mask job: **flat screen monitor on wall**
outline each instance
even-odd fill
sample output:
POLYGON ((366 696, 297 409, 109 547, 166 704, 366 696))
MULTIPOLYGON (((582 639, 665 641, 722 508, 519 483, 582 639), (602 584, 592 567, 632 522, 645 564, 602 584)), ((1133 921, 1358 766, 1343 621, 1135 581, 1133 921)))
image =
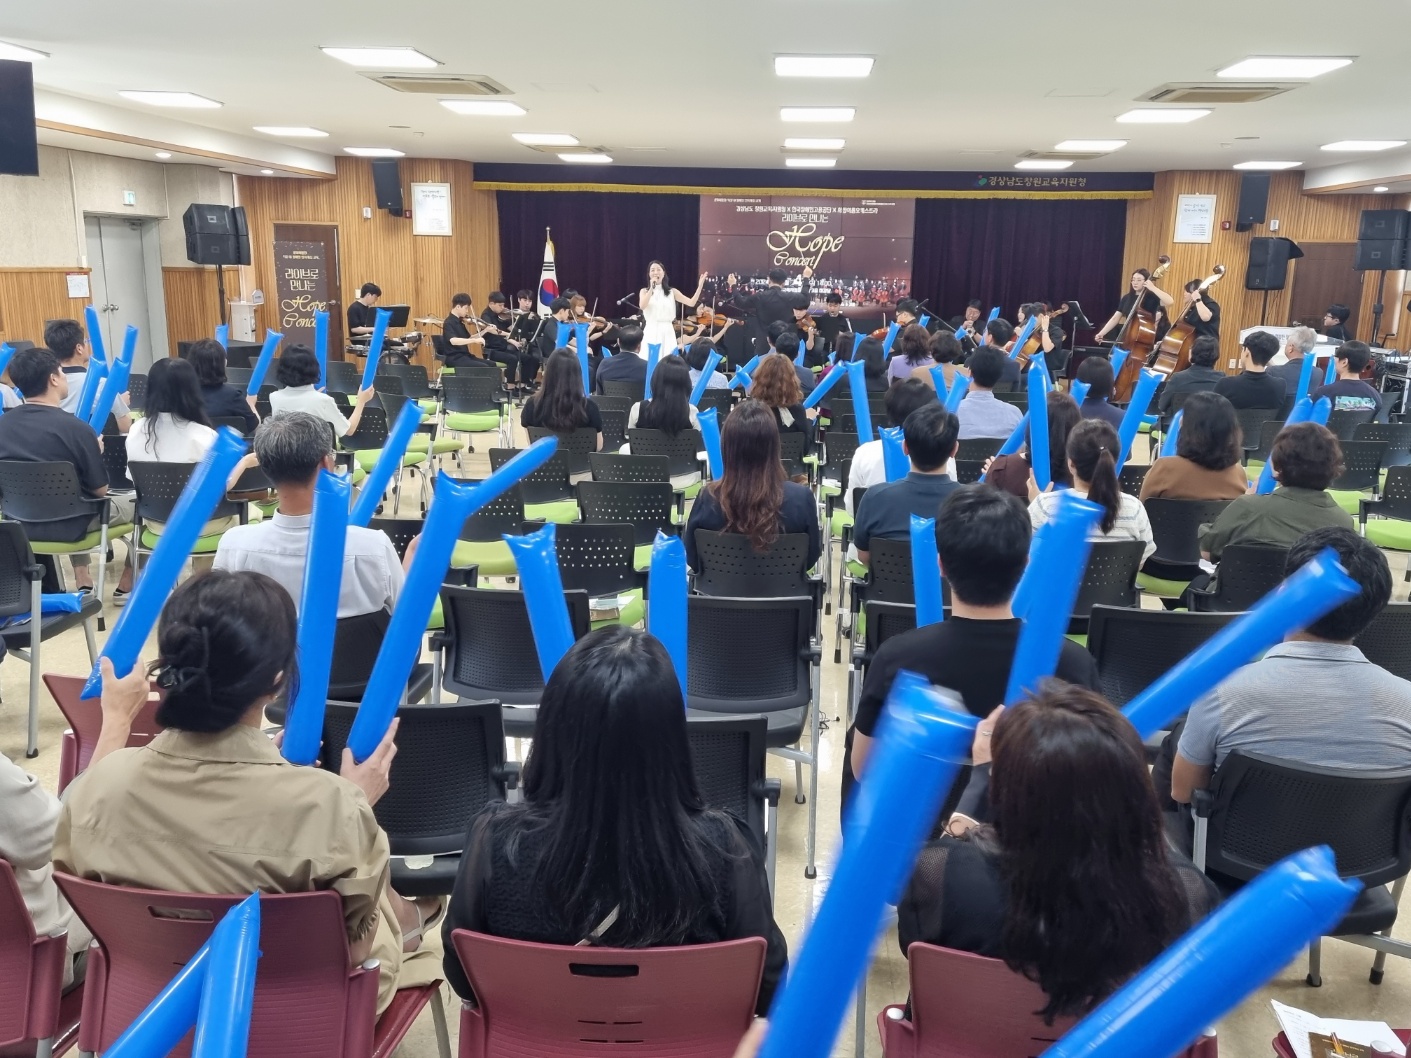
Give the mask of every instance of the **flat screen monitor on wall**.
POLYGON ((31 63, 12 60, 0 60, 0 175, 38 175, 37 136, 33 79, 33 69, 31 63))

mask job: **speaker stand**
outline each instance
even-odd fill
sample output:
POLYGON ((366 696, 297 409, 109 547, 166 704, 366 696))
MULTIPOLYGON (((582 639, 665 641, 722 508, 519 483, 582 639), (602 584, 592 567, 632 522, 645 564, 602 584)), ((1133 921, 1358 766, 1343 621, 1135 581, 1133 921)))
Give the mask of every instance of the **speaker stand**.
POLYGON ((223 272, 225 266, 217 264, 216 266, 216 272, 220 318, 220 323, 228 326, 226 297, 223 272))
POLYGON ((1267 325, 1267 314, 1270 292, 1268 289, 1264 289, 1263 294, 1260 323, 1261 327, 1267 325))
POLYGON ((1373 321, 1370 345, 1377 346, 1384 310, 1383 297, 1384 283, 1386 274, 1386 270, 1378 270, 1378 285, 1376 299, 1373 306, 1373 321))

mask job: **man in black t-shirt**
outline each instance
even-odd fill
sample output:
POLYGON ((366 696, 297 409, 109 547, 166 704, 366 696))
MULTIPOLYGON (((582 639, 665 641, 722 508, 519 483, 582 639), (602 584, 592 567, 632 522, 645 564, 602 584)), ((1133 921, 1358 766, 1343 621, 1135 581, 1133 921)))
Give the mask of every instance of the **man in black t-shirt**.
POLYGON ((371 282, 362 284, 359 295, 347 308, 348 333, 350 339, 368 341, 374 329, 376 318, 376 304, 382 293, 380 287, 371 282))
POLYGON ((1273 335, 1263 331, 1254 331, 1245 338, 1241 352, 1242 371, 1239 375, 1227 376, 1216 384, 1213 392, 1227 398, 1235 409, 1269 409, 1275 412, 1285 404, 1285 387, 1282 379, 1268 374, 1266 367, 1279 350, 1279 342, 1273 335))
POLYGON ((1218 340, 1220 323, 1220 305, 1200 289, 1202 280, 1191 280, 1185 284, 1183 292, 1183 310, 1179 320, 1191 326, 1196 337, 1211 337, 1218 340))
POLYGON ((447 346, 445 365, 451 367, 483 360, 485 339, 478 334, 472 334, 465 321, 473 312, 470 295, 466 293, 457 293, 452 297, 450 314, 443 321, 442 334, 447 346))
POLYGON ((1325 312, 1324 321, 1324 334, 1329 340, 1344 341, 1351 340, 1353 336, 1346 325, 1352 311, 1347 305, 1335 303, 1325 312))
POLYGON ((830 292, 825 299, 825 314, 815 319, 818 335, 822 340, 822 349, 818 350, 826 358, 826 354, 837 350, 840 336, 853 330, 850 321, 841 311, 842 301, 841 295, 835 292, 830 292))

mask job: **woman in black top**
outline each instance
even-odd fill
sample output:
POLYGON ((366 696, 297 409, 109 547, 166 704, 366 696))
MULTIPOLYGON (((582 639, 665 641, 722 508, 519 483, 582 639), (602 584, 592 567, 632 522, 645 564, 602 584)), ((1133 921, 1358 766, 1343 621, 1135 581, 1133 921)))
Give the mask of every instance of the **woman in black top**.
POLYGON ((451 941, 456 929, 539 943, 574 945, 586 940, 595 945, 631 949, 711 943, 760 936, 768 942, 756 1011, 765 1013, 787 965, 786 941, 774 920, 761 850, 746 824, 729 813, 707 807, 697 786, 688 745, 684 704, 670 659, 658 640, 640 631, 611 625, 581 638, 561 660, 542 692, 534 740, 523 771, 523 803, 489 805, 471 823, 443 927, 445 978, 461 998, 475 998, 451 941))
POLYGON ((236 387, 228 383, 226 373, 226 354, 224 349, 215 339, 201 339, 191 344, 187 357, 197 375, 207 416, 213 420, 220 418, 240 419, 243 424, 242 432, 251 435, 260 421, 254 410, 254 400, 236 387))
POLYGON ((678 355, 669 355, 660 359, 652 376, 652 398, 634 404, 630 410, 627 424, 628 428, 655 429, 673 438, 688 430, 698 428, 697 409, 690 402, 692 387, 689 367, 685 359, 678 355))
POLYGON ((988 791, 992 822, 926 845, 899 907, 899 939, 903 952, 918 941, 1005 960, 1010 968, 1037 982, 1047 995, 1044 1018, 1082 1015, 1132 977, 1219 902, 1217 889, 1186 859, 1167 849, 1158 803, 1148 774, 1141 740, 1124 716, 1093 691, 1053 682, 1036 696, 979 723, 973 757, 983 766, 991 742, 993 762, 988 791))
POLYGON ((779 435, 770 409, 759 400, 746 400, 732 411, 721 430, 723 476, 703 488, 692 506, 684 536, 688 564, 694 569, 700 570, 694 537, 697 529, 737 534, 749 537, 755 550, 766 551, 780 534, 806 534, 809 539, 806 569, 813 567, 822 552, 817 506, 808 487, 787 481, 780 455, 779 435))
POLYGON ((778 353, 771 353, 763 358, 753 374, 749 397, 771 408, 778 430, 802 432, 812 437, 812 424, 810 415, 802 406, 804 396, 791 360, 778 353))
POLYGON ((525 427, 542 427, 561 435, 583 427, 592 427, 598 434, 596 447, 601 449, 602 419, 598 406, 584 394, 580 361, 573 352, 563 347, 553 351, 545 365, 539 391, 527 400, 521 410, 521 425, 525 427))

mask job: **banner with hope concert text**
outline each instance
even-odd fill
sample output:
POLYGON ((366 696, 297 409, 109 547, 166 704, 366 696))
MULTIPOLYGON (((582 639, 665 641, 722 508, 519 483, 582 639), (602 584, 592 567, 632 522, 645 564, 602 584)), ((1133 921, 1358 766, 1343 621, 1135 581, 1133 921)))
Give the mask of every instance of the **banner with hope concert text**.
POLYGON ((700 198, 700 269, 708 274, 704 296, 722 303, 735 294, 764 289, 770 269, 783 268, 790 274, 785 288, 798 291, 803 268, 812 267, 811 291, 814 308, 820 308, 828 292, 841 294, 844 314, 871 317, 893 309, 897 300, 910 295, 915 200, 911 198, 879 199, 786 195, 759 197, 703 194, 700 198))
POLYGON ((330 292, 329 265, 324 244, 317 242, 289 241, 276 239, 273 243, 276 275, 277 323, 270 328, 278 330, 284 335, 284 345, 303 344, 312 348, 314 343, 314 313, 326 310, 330 292))

